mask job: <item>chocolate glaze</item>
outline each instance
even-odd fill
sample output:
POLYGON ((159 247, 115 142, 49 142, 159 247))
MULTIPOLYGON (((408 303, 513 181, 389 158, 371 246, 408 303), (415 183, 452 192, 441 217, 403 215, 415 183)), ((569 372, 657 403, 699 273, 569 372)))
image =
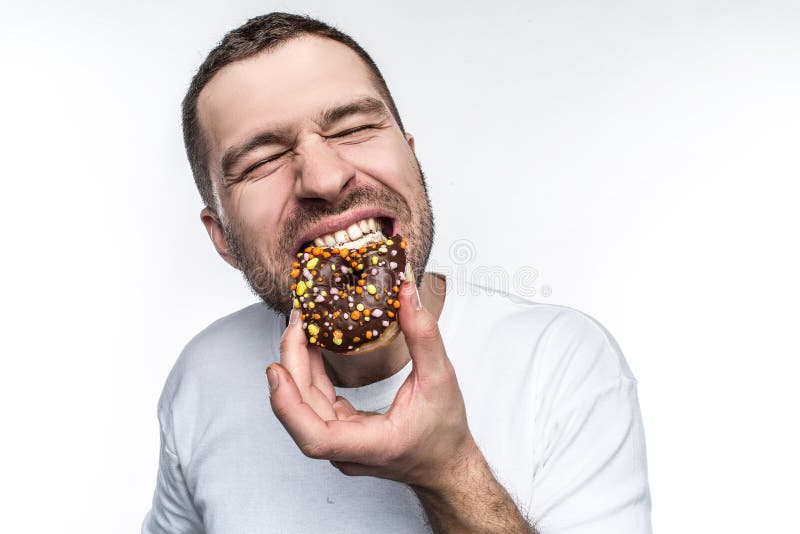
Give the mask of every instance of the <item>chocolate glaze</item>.
POLYGON ((355 351, 363 344, 376 340, 397 319, 398 297, 399 288, 405 278, 406 256, 405 251, 406 241, 398 235, 384 241, 373 243, 359 249, 350 250, 331 247, 308 247, 298 255, 291 274, 293 280, 292 291, 293 307, 301 309, 303 328, 310 342, 330 351, 340 353, 355 351))

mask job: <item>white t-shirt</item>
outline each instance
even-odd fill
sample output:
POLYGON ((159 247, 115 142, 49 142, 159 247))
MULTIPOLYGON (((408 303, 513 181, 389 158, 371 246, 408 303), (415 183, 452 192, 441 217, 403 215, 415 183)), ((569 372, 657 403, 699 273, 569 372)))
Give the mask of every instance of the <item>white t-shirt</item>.
MULTIPOLYGON (((643 429, 634 378, 616 342, 600 324, 581 312, 561 306, 541 304, 450 280, 439 323, 447 352, 454 365, 466 405, 470 429, 495 475, 543 534, 650 534, 650 503, 643 429)), ((279 357, 278 345, 286 320, 259 302, 214 322, 187 344, 167 380, 157 409, 161 432, 161 453, 153 506, 143 523, 143 534, 223 534, 327 532, 348 533, 399 533, 430 532, 420 505, 411 490, 401 483, 369 477, 346 477, 325 461, 305 458, 271 411, 264 370, 279 357)), ((410 370, 410 364, 390 378, 361 388, 337 388, 358 410, 385 411, 410 370)))

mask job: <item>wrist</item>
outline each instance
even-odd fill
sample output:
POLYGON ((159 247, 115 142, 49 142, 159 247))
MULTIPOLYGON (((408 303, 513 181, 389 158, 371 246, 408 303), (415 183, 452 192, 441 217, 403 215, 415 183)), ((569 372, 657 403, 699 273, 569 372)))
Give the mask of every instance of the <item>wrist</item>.
POLYGON ((434 532, 438 534, 492 533, 503 534, 516 533, 523 534, 536 534, 505 489, 495 478, 486 460, 474 441, 470 440, 471 446, 454 456, 454 462, 448 464, 424 485, 410 485, 422 506, 434 532))
POLYGON ((419 495, 448 499, 474 485, 475 481, 483 479, 487 476, 494 478, 482 453, 470 435, 465 443, 455 451, 451 451, 447 458, 432 469, 426 470, 425 476, 417 482, 409 485, 419 495))

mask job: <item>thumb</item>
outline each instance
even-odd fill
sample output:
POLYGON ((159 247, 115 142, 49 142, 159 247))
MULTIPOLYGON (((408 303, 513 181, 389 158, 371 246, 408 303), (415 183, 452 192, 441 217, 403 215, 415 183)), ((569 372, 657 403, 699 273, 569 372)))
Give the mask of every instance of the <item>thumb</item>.
POLYGON ((447 358, 445 348, 436 319, 422 305, 417 289, 412 270, 407 267, 406 274, 407 281, 403 283, 399 293, 400 307, 399 312, 399 323, 414 364, 415 372, 421 377, 435 375, 447 368, 447 358))

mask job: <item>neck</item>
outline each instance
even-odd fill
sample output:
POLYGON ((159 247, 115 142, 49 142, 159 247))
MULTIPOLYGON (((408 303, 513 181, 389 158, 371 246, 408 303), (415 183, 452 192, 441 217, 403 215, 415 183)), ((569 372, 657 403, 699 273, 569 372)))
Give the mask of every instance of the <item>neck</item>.
MULTIPOLYGON (((335 386, 344 387, 361 387, 384 379, 396 373, 410 361, 410 355, 401 331, 390 344, 382 348, 367 353, 347 356, 322 350, 326 371, 335 386)), ((438 320, 444 304, 446 280, 443 276, 430 273, 425 273, 419 286, 420 298, 424 307, 438 320)))

